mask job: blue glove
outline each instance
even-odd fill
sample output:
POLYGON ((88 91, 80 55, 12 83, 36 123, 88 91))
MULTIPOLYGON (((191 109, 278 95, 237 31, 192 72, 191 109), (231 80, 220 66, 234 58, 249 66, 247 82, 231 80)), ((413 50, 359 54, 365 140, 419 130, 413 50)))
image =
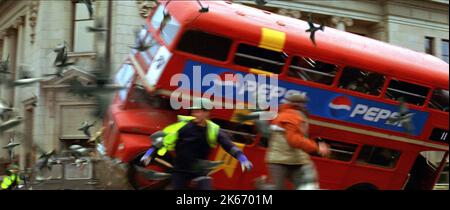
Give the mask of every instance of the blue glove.
POLYGON ((253 167, 253 165, 244 154, 240 154, 237 158, 240 162, 242 171, 248 170, 249 172, 253 167))
POLYGON ((152 146, 142 157, 140 161, 142 162, 144 166, 147 166, 150 162, 152 158, 151 157, 153 153, 155 150, 154 146, 153 148, 152 146))

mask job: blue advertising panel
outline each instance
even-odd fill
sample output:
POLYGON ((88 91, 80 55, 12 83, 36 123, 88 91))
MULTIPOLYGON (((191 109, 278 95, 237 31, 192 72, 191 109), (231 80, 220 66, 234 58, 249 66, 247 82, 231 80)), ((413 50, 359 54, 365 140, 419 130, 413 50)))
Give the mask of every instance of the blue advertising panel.
MULTIPOLYGON (((219 87, 222 91, 215 91, 213 95, 229 99, 242 99, 246 102, 254 102, 252 98, 248 94, 261 93, 266 94, 270 97, 277 97, 275 101, 278 103, 283 102, 285 97, 295 93, 305 94, 311 99, 307 107, 310 114, 330 119, 344 121, 393 131, 406 132, 399 122, 392 124, 388 122, 389 118, 398 116, 398 106, 387 104, 349 95, 293 83, 279 80, 275 87, 266 76, 265 80, 256 77, 256 83, 260 85, 254 89, 237 81, 228 79, 225 75, 242 75, 242 77, 248 76, 248 74, 229 69, 190 60, 186 62, 183 72, 191 82, 190 87, 195 91, 201 90, 201 93, 212 93, 211 89, 219 87), (211 75, 216 79, 211 80, 211 75)), ((413 115, 414 135, 420 135, 428 118, 429 113, 415 110, 410 110, 413 115)), ((255 76, 251 75, 254 79, 255 76)))

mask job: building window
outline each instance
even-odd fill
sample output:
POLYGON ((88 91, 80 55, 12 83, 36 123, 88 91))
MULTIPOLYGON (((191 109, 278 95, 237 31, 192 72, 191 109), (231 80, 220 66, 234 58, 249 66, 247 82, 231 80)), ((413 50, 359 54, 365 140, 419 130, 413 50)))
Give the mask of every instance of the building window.
MULTIPOLYGON (((75 0, 73 6, 73 52, 90 52, 94 51, 94 33, 88 33, 86 28, 90 26, 93 27, 94 25, 94 19, 90 17, 87 7, 83 1, 75 0)), ((95 6, 93 3, 94 10, 95 12, 95 6)))
POLYGON ((339 81, 339 87, 342 88, 354 91, 372 95, 377 96, 381 93, 382 88, 385 82, 385 76, 377 73, 367 71, 352 67, 345 67, 339 81))
POLYGON ((432 55, 434 54, 433 46, 434 44, 434 38, 432 37, 425 37, 425 44, 424 42, 425 53, 432 55))
POLYGON ((395 164, 397 163, 401 153, 398 151, 390 149, 372 146, 366 145, 364 145, 361 150, 358 156, 357 161, 359 163, 367 164, 385 167, 389 168, 393 168, 397 165, 395 164))
POLYGON ((407 103, 412 104, 417 106, 421 106, 425 104, 424 103, 427 97, 430 90, 429 88, 422 86, 405 82, 394 79, 392 79, 386 92, 386 97, 390 99, 400 101, 400 98, 404 98, 402 99, 407 103))
POLYGON ((449 40, 442 40, 442 54, 441 58, 446 62, 449 63, 449 40))
POLYGON ((282 69, 286 62, 287 56, 285 53, 266 49, 258 47, 245 44, 240 44, 237 51, 235 55, 234 62, 235 63, 242 66, 260 70, 269 72, 277 74, 281 73, 282 69))
POLYGON ((304 57, 295 56, 290 66, 289 70, 288 75, 292 77, 299 78, 306 81, 311 81, 322 84, 331 85, 336 75, 338 69, 338 65, 326 63, 321 61, 315 60, 310 58, 304 57))
POLYGON ((200 31, 191 30, 184 33, 178 45, 178 50, 189 53, 221 61, 226 61, 231 48, 232 40, 221 36, 214 35, 200 31))

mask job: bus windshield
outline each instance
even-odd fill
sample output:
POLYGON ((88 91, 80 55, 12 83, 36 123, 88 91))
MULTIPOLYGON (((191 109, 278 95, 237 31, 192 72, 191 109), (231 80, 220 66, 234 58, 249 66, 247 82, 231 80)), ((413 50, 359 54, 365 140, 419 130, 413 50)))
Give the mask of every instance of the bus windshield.
POLYGON ((172 16, 170 14, 165 8, 163 5, 159 5, 151 19, 151 24, 152 26, 155 30, 160 32, 161 37, 165 42, 168 45, 170 45, 177 34, 180 28, 180 25, 178 21, 172 16))

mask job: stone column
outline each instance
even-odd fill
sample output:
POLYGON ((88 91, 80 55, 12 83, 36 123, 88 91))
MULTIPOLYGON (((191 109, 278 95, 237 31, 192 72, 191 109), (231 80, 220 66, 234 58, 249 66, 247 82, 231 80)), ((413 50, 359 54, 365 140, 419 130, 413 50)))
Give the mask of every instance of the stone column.
POLYGON ((376 23, 372 28, 371 32, 370 37, 381 41, 387 42, 386 25, 384 22, 379 22, 381 23, 376 23))
POLYGON ((433 55, 435 55, 437 57, 442 59, 442 39, 438 37, 434 37, 434 42, 432 43, 433 45, 432 47, 433 51, 433 55))
POLYGON ((24 49, 24 24, 25 20, 23 16, 18 18, 17 17, 16 23, 15 21, 14 27, 17 31, 16 48, 16 67, 15 65, 16 73, 16 78, 14 79, 17 79, 17 73, 22 70, 20 67, 23 63, 24 55, 24 49))
POLYGON ((346 27, 352 26, 353 24, 353 19, 345 17, 333 16, 331 19, 331 23, 335 25, 335 28, 342 31, 346 31, 346 27))
MULTIPOLYGON (((6 44, 5 42, 4 47, 3 56, 5 61, 9 55, 9 70, 11 73, 11 79, 15 79, 17 74, 17 67, 16 69, 17 61, 17 30, 13 28, 9 28, 6 33, 7 38, 6 40, 6 44)), ((2 95, 4 100, 9 101, 10 105, 14 105, 14 96, 15 88, 11 88, 6 86, 3 86, 4 94, 2 95)))

